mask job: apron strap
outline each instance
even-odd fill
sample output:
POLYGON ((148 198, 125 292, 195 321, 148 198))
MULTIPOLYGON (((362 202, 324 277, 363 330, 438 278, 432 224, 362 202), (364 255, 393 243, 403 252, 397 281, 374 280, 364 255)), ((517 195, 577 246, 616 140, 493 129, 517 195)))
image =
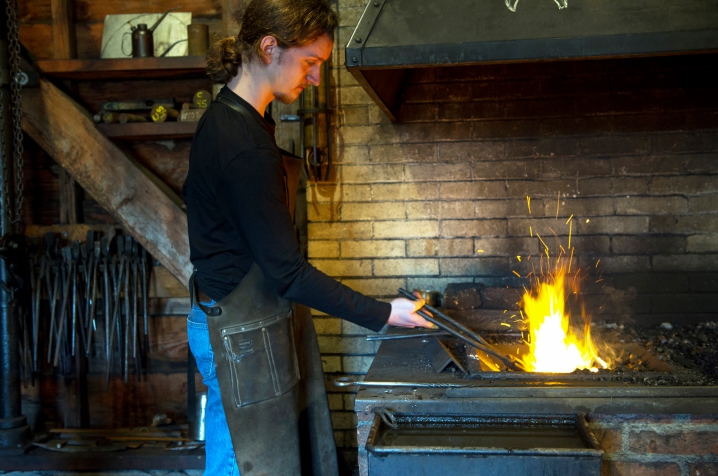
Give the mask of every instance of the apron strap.
POLYGON ((217 306, 206 306, 201 303, 197 298, 198 293, 198 289, 196 281, 196 270, 194 270, 189 280, 190 301, 192 306, 197 305, 203 312, 209 316, 217 316, 221 315, 222 311, 221 307, 217 306))

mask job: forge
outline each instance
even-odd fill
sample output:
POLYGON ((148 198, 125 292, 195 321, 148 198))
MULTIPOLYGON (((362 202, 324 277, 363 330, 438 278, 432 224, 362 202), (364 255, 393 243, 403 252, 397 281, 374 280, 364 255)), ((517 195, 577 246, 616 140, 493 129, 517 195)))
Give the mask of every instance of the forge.
MULTIPOLYGON (((357 393, 355 408, 359 420, 360 460, 370 475, 433 474, 438 470, 471 474, 576 474, 599 475, 603 451, 586 420, 592 415, 693 414, 713 414, 718 407, 717 324, 709 322, 682 328, 646 328, 597 322, 591 327, 596 339, 616 351, 610 368, 596 371, 578 370, 568 373, 511 371, 473 347, 451 336, 431 336, 385 340, 357 393)), ((529 349, 519 332, 497 332, 498 328, 484 331, 484 337, 501 353, 521 356, 529 349)))

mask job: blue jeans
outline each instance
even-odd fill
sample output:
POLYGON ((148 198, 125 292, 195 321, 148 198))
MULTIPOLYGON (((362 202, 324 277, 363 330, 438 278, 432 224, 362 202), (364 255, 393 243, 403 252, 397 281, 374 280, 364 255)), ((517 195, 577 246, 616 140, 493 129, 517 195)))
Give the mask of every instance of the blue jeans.
MULTIPOLYGON (((206 317, 204 313, 198 306, 194 305, 191 310, 187 320, 188 340, 191 351, 195 358, 198 369, 203 379, 204 384, 208 387, 205 414, 205 436, 206 461, 204 476, 240 476, 223 407, 213 356, 206 317)), ((214 303, 201 303, 207 305, 214 303)))

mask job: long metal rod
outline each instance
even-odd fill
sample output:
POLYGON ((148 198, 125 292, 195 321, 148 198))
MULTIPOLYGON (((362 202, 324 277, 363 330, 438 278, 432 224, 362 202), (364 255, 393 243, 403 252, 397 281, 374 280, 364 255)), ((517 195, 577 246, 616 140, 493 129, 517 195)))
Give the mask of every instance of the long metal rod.
MULTIPOLYGON (((427 312, 420 309, 415 312, 428 321, 438 326, 439 328, 448 332, 453 336, 458 338, 470 345, 494 357, 513 370, 525 370, 521 362, 517 361, 511 357, 502 355, 482 338, 476 339, 472 338, 475 333, 468 331, 470 337, 465 336, 445 323, 435 318, 427 312)), ((465 327, 457 323, 432 307, 424 306, 426 309, 430 310, 451 324, 456 326, 461 330, 465 332, 465 327)), ((399 292, 408 298, 415 301, 419 298, 405 290, 400 288, 399 292)))
POLYGON ((330 97, 331 99, 330 90, 330 62, 326 61, 324 64, 324 69, 325 77, 323 78, 325 86, 325 106, 326 112, 325 116, 326 124, 327 150, 327 167, 324 178, 325 182, 329 180, 332 166, 332 145, 331 122, 332 111, 330 97))
POLYGON ((395 340, 424 337, 443 336, 451 335, 446 331, 434 331, 432 332, 413 333, 401 334, 377 335, 367 335, 366 338, 367 341, 376 341, 395 340))
POLYGON ((410 387, 433 388, 460 388, 468 386, 464 384, 446 383, 414 382, 388 381, 384 382, 380 381, 355 381, 348 377, 340 377, 333 380, 334 385, 340 387, 354 386, 377 387, 410 387))

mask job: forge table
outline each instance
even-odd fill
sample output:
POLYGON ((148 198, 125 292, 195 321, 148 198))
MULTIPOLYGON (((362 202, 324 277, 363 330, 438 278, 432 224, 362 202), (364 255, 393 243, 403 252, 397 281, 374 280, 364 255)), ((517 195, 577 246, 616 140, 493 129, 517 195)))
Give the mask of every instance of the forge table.
POLYGON ((619 380, 603 374, 547 374, 511 372, 482 373, 481 378, 465 377, 460 373, 436 372, 425 355, 424 348, 433 337, 383 341, 364 380, 368 382, 411 382, 431 384, 438 383, 464 385, 450 388, 400 387, 360 387, 356 397, 355 409, 356 413, 374 413, 377 408, 388 408, 401 413, 444 414, 565 414, 589 413, 612 414, 714 414, 718 405, 718 386, 647 384, 643 381, 654 381, 655 373, 643 373, 623 374, 619 380))
POLYGON ((598 476, 601 472, 603 449, 585 420, 587 414, 714 414, 718 405, 718 386, 696 385, 673 385, 672 382, 690 382, 690 376, 678 370, 671 372, 613 372, 558 374, 514 372, 437 372, 444 364, 443 360, 437 366, 430 346, 436 346, 431 337, 383 341, 363 382, 356 395, 355 408, 357 416, 360 472, 361 476, 406 475, 419 476, 436 474, 567 475, 598 476))

